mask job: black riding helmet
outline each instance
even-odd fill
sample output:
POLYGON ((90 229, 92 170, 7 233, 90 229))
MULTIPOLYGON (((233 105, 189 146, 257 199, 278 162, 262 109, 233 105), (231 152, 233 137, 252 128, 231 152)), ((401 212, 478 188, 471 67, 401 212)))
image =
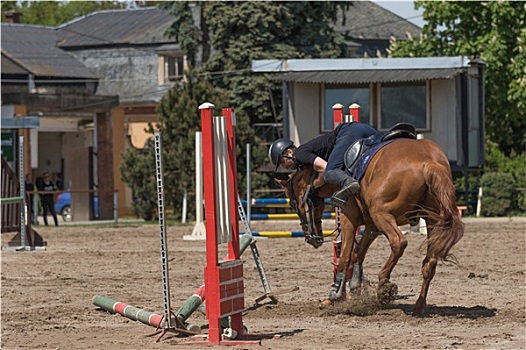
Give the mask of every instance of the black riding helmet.
POLYGON ((283 153, 285 150, 294 146, 294 144, 291 140, 283 138, 282 138, 275 140, 271 145, 269 149, 269 156, 270 160, 275 167, 275 171, 279 167, 281 156, 282 158, 283 153))

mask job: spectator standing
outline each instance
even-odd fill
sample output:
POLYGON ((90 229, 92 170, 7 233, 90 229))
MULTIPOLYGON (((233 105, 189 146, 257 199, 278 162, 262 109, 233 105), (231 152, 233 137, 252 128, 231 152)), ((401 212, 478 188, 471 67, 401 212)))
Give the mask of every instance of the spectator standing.
MULTIPOLYGON (((40 194, 41 201, 43 209, 43 213, 44 221, 45 225, 48 226, 47 216, 49 211, 53 217, 56 226, 58 226, 58 222, 57 217, 54 206, 54 194, 50 193, 40 194)), ((55 184, 51 181, 49 173, 45 172, 43 175, 43 180, 38 189, 40 191, 53 191, 57 190, 55 184)))

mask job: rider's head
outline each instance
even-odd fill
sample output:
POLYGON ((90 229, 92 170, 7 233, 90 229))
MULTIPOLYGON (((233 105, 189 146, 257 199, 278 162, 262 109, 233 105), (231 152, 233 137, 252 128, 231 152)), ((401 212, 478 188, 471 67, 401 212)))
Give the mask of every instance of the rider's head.
POLYGON ((283 138, 279 138, 273 142, 269 149, 269 156, 270 160, 275 167, 275 171, 281 165, 286 168, 293 169, 296 167, 294 160, 294 155, 293 150, 295 146, 291 140, 283 138))

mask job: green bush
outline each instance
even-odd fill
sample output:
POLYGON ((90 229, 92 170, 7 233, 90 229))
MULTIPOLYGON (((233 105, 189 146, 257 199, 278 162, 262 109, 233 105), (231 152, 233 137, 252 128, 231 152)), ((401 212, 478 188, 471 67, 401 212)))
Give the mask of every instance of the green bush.
POLYGON ((148 142, 148 147, 142 150, 134 149, 129 149, 122 153, 123 164, 121 166, 122 179, 133 191, 133 195, 132 208, 134 213, 145 220, 150 221, 154 217, 153 212, 157 205, 157 194, 156 189, 154 144, 151 138, 148 142))
MULTIPOLYGON (((486 160, 485 173, 505 173, 511 176, 510 186, 513 186, 511 209, 508 214, 513 215, 525 215, 526 211, 526 157, 526 153, 518 154, 513 152, 507 156, 501 151, 500 151, 495 143, 488 140, 486 140, 486 160)), ((484 193, 484 197, 486 197, 486 193, 484 193)))
POLYGON ((481 211, 484 216, 505 216, 510 213, 512 209, 514 185, 513 176, 508 173, 485 173, 481 179, 481 183, 483 190, 482 204, 481 211))

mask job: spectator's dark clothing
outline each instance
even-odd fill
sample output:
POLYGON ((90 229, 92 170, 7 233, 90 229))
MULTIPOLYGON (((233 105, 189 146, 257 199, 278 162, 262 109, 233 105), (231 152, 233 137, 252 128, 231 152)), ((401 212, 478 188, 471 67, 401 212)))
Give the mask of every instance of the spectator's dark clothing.
MULTIPOLYGON (((26 193, 31 192, 32 192, 36 189, 35 188, 34 184, 26 181, 25 184, 25 189, 26 193)), ((34 196, 34 194, 29 194, 30 199, 29 199, 31 204, 32 204, 34 196)))
MULTIPOLYGON (((54 194, 40 194, 41 202, 43 209, 43 216, 45 225, 48 226, 47 215, 49 211, 53 217, 56 226, 58 226, 58 221, 54 206, 54 194)), ((39 191, 55 191, 56 187, 51 180, 46 184, 44 179, 39 188, 39 191)))

